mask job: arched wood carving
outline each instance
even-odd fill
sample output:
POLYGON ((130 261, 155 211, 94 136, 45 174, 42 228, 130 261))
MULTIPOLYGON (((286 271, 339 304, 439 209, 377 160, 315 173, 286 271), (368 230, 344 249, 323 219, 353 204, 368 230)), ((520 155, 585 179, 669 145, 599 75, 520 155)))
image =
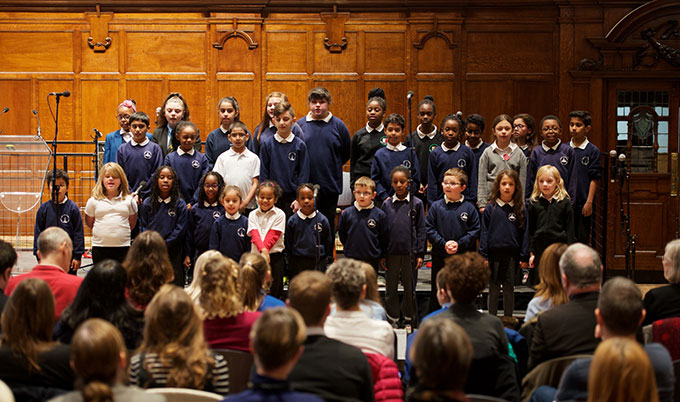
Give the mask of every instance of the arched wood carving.
POLYGON ((320 15, 326 24, 326 36, 324 39, 324 46, 332 53, 341 53, 346 48, 348 41, 345 35, 345 23, 350 19, 350 14, 346 12, 338 13, 336 4, 333 7, 333 12, 329 13, 320 13, 320 15))
POLYGON ((113 13, 101 13, 98 4, 96 13, 84 13, 89 22, 90 26, 90 35, 88 38, 88 45, 95 53, 104 53, 110 46, 112 41, 108 31, 108 23, 113 17, 113 13))
POLYGON ((248 33, 238 28, 238 22, 236 18, 233 18, 232 24, 233 28, 225 32, 221 38, 217 41, 213 43, 213 47, 220 50, 223 49, 225 42, 229 39, 234 37, 243 39, 246 43, 250 50, 256 49, 259 45, 248 33))
POLYGON ((438 18, 435 18, 433 30, 427 32, 417 41, 413 43, 413 47, 417 49, 423 49, 426 42, 432 38, 438 37, 444 39, 449 49, 453 49, 457 47, 456 46, 449 37, 449 33, 442 31, 438 29, 438 18))

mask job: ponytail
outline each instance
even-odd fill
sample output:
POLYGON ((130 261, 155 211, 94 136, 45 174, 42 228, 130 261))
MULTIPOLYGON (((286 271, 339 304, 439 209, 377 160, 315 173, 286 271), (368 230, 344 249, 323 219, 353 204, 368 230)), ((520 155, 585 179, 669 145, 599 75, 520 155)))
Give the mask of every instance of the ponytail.
POLYGON ((270 284, 266 283, 267 274, 270 270, 269 265, 261 254, 255 253, 245 253, 240 260, 241 272, 241 287, 243 304, 246 311, 257 311, 265 293, 270 284))
POLYGON ((110 385, 100 381, 93 381, 88 383, 83 387, 82 392, 83 400, 86 402, 113 402, 113 394, 110 385))

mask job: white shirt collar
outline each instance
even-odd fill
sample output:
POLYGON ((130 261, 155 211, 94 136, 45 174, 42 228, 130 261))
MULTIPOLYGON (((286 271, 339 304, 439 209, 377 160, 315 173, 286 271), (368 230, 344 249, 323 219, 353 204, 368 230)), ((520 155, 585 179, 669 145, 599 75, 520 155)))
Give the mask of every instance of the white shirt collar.
MULTIPOLYGON (((331 120, 332 116, 332 113, 329 111, 327 116, 323 119, 317 121, 323 121, 326 123, 327 123, 331 120)), ((317 120, 312 117, 312 115, 311 110, 306 116, 306 121, 311 122, 309 121, 314 121, 317 120)))
POLYGON ((357 201, 354 201, 354 207, 359 211, 366 209, 370 209, 374 208, 374 203, 372 200, 369 206, 365 207, 360 207, 357 201))
POLYGON ((384 125, 382 121, 381 124, 376 128, 371 127, 367 122, 366 127, 366 129, 368 133, 372 133, 373 131, 382 132, 384 129, 384 125))
POLYGON ((299 211, 298 209, 297 214, 302 220, 311 219, 312 219, 318 214, 316 213, 318 212, 314 211, 309 215, 305 215, 300 209, 299 211))
POLYGON ((274 136, 275 140, 280 143, 289 143, 294 141, 295 135, 291 132, 285 139, 278 134, 278 131, 274 136))
POLYGON ((232 215, 225 211, 225 217, 230 220, 235 220, 239 219, 241 215, 240 214, 238 211, 234 214, 232 215))
POLYGON ((517 147, 516 143, 510 142, 507 148, 503 149, 502 149, 498 146, 497 142, 493 141, 495 142, 490 145, 492 151, 499 153, 512 153, 517 147))
POLYGON ((546 198, 542 193, 538 196, 541 198, 543 198, 549 201, 550 202, 558 200, 558 199, 556 194, 553 194, 553 196, 549 198, 546 198))
POLYGON ((561 141, 559 138, 557 142, 554 146, 550 147, 548 147, 543 141, 541 144, 542 147, 546 152, 550 150, 556 151, 559 147, 561 143, 561 141))
POLYGON ((229 131, 228 129, 224 129, 220 124, 219 128, 222 133, 226 135, 227 133, 228 135, 229 131))
POLYGON ((269 123, 269 127, 268 125, 269 128, 274 127, 275 129, 275 126, 273 122, 271 120, 269 123))
POLYGON ((64 200, 61 202, 58 203, 61 205, 65 204, 68 200, 68 196, 66 195, 65 194, 64 200))
POLYGON ((208 208, 209 207, 214 207, 218 206, 218 202, 210 203, 206 201, 204 201, 204 207, 208 208))
POLYGON ((418 125, 416 132, 418 136, 421 140, 428 136, 429 139, 433 139, 436 135, 437 131, 437 126, 433 125, 433 130, 429 133, 423 133, 421 130, 421 125, 418 125))
POLYGON ((387 149, 391 151, 402 151, 406 149, 406 147, 403 143, 402 145, 401 143, 396 146, 394 146, 388 143, 386 146, 387 149))
POLYGON ((138 143, 133 139, 135 138, 131 138, 130 143, 133 146, 144 146, 148 144, 149 142, 148 136, 147 138, 145 135, 145 138, 143 142, 142 143, 138 143))
POLYGON ((448 199, 448 198, 445 194, 444 197, 445 203, 452 203, 461 202, 461 204, 464 200, 464 195, 461 194, 461 196, 459 200, 455 201, 448 199))
POLYGON ((189 152, 186 152, 182 150, 182 149, 178 147, 177 150, 178 155, 183 156, 181 155, 187 154, 191 156, 193 156, 195 152, 195 149, 192 147, 189 152))
POLYGON ((167 198, 164 199, 159 196, 158 195, 157 199, 159 203, 164 203, 168 204, 170 203, 172 198, 171 196, 167 198))
POLYGON ((307 326, 306 328, 306 332, 307 336, 312 336, 325 335, 325 333, 323 329, 323 327, 317 327, 307 326))
POLYGON ((446 147, 444 142, 442 142, 441 147, 445 152, 454 151, 458 151, 458 150, 460 147, 461 143, 459 142, 452 148, 450 148, 446 147))
POLYGON ((275 211, 276 207, 274 206, 268 210, 267 211, 263 211, 258 205, 258 207, 255 212, 261 215, 273 214, 275 211))
POLYGON ((120 132, 120 134, 122 138, 125 142, 129 142, 132 138, 132 136, 131 132, 126 132, 121 129, 120 132))
POLYGON ((245 146, 243 151, 239 153, 234 150, 233 147, 231 147, 225 152, 229 153, 227 155, 232 157, 236 156, 237 157, 241 157, 247 155, 245 154, 249 151, 245 146))
POLYGON ((480 141, 477 146, 472 147, 466 139, 465 144, 465 145, 469 147, 471 149, 475 150, 481 148, 481 146, 485 143, 482 141, 480 141))
POLYGON ((392 201, 395 202, 400 201, 404 201, 409 202, 410 200, 410 195, 408 192, 406 196, 404 199, 399 199, 395 193, 392 197, 392 201))
POLYGON ((507 202, 507 203, 503 201, 499 198, 497 198, 496 201, 497 204, 502 207, 503 206, 507 204, 514 207, 514 203, 513 201, 507 202))
POLYGON ((585 138, 581 145, 577 146, 574 144, 573 140, 570 140, 570 146, 573 148, 577 148, 583 150, 585 150, 589 142, 587 138, 585 138))

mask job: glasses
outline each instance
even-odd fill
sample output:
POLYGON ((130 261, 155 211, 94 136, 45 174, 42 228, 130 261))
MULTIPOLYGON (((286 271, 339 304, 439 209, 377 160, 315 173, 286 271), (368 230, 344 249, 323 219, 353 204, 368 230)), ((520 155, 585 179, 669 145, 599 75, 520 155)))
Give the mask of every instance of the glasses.
POLYGON ((130 117, 132 117, 128 114, 120 114, 115 117, 119 120, 129 120, 130 117))
POLYGON ((526 128, 526 126, 522 124, 516 124, 512 126, 514 127, 512 128, 517 129, 521 129, 519 130, 526 128))
POLYGON ((474 130, 470 129, 466 129, 465 131, 470 134, 474 134, 477 135, 481 134, 481 130, 478 129, 474 130))
POLYGON ((370 192, 362 192, 356 191, 353 193, 357 196, 365 197, 369 197, 374 193, 370 192))
POLYGON ((204 188, 214 189, 219 188, 219 185, 217 184, 206 184, 205 183, 204 188))
POLYGON ((443 185, 445 187, 455 187, 461 185, 461 183, 457 182, 444 182, 443 185))
POLYGON ((551 131, 555 132, 559 132, 560 128, 558 127, 544 127, 543 126, 542 131, 546 133, 551 131))

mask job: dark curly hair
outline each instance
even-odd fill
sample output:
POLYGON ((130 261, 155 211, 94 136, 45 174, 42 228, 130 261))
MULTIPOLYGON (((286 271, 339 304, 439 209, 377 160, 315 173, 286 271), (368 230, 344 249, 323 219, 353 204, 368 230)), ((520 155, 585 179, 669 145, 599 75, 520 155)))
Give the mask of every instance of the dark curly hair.
POLYGON ((445 268, 447 271, 447 287, 456 303, 471 304, 487 285, 490 279, 490 270, 485 264, 485 260, 478 252, 468 252, 463 254, 450 257, 445 261, 445 268))
POLYGON ((181 198, 180 191, 180 186, 179 179, 175 170, 171 166, 163 165, 158 168, 154 173, 152 177, 150 201, 153 213, 159 212, 158 211, 162 202, 159 202, 160 192, 158 182, 160 174, 163 169, 169 169, 173 177, 173 182, 170 191, 171 200, 170 203, 170 207, 176 207, 177 200, 181 198))
POLYGON ((218 185, 218 190, 217 194, 218 202, 220 198, 225 187, 225 183, 223 178, 221 174, 215 171, 209 171, 204 174, 201 178, 199 182, 199 187, 198 200, 197 205, 201 207, 206 200, 206 197, 204 187, 205 182, 208 176, 213 176, 216 178, 218 185))

